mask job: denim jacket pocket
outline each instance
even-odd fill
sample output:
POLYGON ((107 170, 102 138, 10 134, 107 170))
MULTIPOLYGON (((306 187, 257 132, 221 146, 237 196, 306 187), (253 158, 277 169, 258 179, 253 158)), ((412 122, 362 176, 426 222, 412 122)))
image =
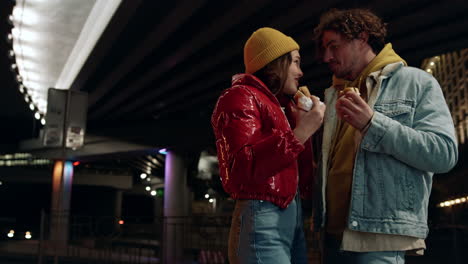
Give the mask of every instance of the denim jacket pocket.
POLYGON ((392 100, 386 100, 378 102, 374 107, 375 110, 396 121, 402 124, 407 125, 411 125, 413 121, 414 107, 414 102, 410 100, 400 99, 396 99, 392 100))

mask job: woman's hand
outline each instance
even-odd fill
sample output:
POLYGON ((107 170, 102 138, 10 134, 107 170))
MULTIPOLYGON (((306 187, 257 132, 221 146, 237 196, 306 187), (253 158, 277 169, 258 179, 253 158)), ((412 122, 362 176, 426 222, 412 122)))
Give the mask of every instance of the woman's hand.
POLYGON ((293 108, 292 111, 295 116, 296 120, 296 126, 293 132, 298 139, 301 143, 305 143, 308 138, 309 138, 319 129, 323 122, 324 114, 326 107, 317 97, 311 96, 313 104, 313 108, 309 111, 305 111, 299 108, 293 108))

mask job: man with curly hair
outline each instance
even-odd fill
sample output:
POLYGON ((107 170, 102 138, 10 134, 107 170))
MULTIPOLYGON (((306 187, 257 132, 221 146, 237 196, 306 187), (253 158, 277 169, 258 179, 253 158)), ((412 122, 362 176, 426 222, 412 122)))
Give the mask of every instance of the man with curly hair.
POLYGON ((385 43, 386 24, 369 10, 361 9, 338 10, 334 9, 324 14, 314 32, 319 58, 328 65, 334 76, 334 85, 325 91, 325 101, 327 108, 325 115, 320 173, 321 201, 315 214, 315 224, 324 229, 325 263, 404 263, 406 253, 422 254, 425 248, 424 240, 428 233, 428 204, 433 174, 447 172, 456 164, 458 157, 457 145, 452 119, 439 84, 430 74, 419 69, 407 66, 406 62, 393 50, 391 43, 385 43))

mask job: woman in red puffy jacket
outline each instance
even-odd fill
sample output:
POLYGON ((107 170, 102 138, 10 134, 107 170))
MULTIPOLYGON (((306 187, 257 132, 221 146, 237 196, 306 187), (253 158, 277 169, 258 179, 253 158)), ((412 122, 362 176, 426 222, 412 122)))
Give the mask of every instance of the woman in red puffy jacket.
POLYGON ((233 76, 232 87, 223 92, 218 101, 211 120, 215 135, 222 182, 224 188, 236 202, 231 226, 229 242, 229 263, 307 263, 306 248, 302 222, 302 213, 299 193, 304 198, 310 198, 313 178, 313 156, 310 137, 322 124, 325 107, 316 97, 312 96, 313 106, 309 112, 296 107, 291 97, 297 92, 299 81, 303 74, 300 68, 299 45, 291 38, 272 28, 261 28, 254 32, 244 45, 244 61, 246 73, 233 76))

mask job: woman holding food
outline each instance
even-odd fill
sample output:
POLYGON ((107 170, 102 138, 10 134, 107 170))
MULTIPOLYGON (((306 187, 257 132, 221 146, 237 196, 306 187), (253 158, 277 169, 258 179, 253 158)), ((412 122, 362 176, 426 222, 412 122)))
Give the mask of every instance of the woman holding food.
POLYGON ((309 96, 313 104, 310 110, 305 106, 294 101, 308 92, 307 88, 301 88, 304 92, 298 91, 299 80, 303 74, 300 67, 299 45, 291 38, 272 28, 260 28, 251 35, 244 47, 244 61, 246 73, 233 76, 232 87, 224 91, 219 98, 213 113, 211 120, 215 135, 222 183, 224 188, 236 202, 231 226, 229 242, 229 263, 307 263, 306 248, 302 222, 301 198, 310 198, 313 179, 314 162, 310 137, 318 130, 322 123, 325 107, 317 97, 309 96))

